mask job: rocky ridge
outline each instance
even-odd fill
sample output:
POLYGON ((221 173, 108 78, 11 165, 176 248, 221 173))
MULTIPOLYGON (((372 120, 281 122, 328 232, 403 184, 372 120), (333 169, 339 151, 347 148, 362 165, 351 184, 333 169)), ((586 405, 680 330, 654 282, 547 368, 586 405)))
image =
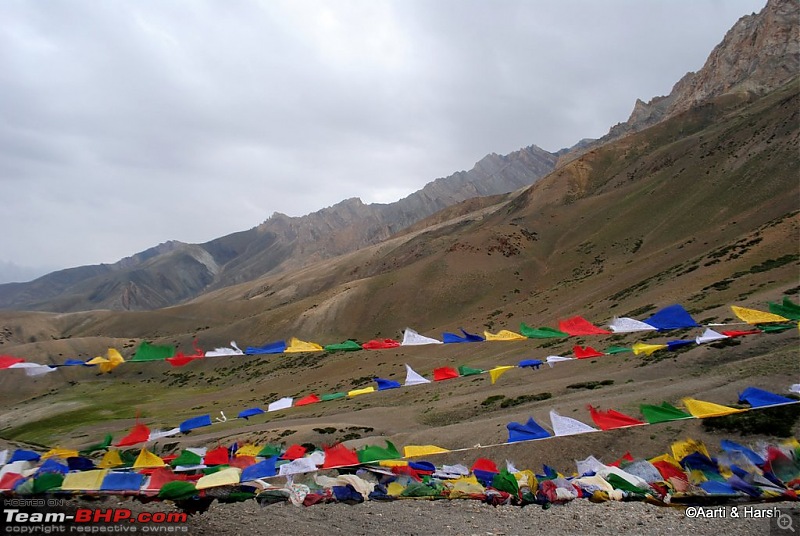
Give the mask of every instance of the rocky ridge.
POLYGON ((587 144, 581 143, 560 156, 557 168, 599 146, 634 132, 638 132, 717 97, 731 93, 749 93, 761 96, 789 82, 800 70, 800 42, 797 38, 797 24, 800 19, 800 4, 792 0, 769 0, 761 12, 741 17, 709 55, 704 65, 699 71, 686 73, 673 87, 669 95, 655 97, 647 102, 637 99, 629 119, 612 127, 606 136, 587 144))

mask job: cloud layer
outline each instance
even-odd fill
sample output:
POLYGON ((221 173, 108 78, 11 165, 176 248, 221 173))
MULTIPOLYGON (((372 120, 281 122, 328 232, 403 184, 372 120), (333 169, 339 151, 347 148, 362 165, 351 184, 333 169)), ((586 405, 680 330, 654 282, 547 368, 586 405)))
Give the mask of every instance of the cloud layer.
POLYGON ((357 195, 367 202, 393 202, 435 179, 466 168, 489 152, 507 153, 533 143, 553 152, 586 137, 598 137, 628 116, 636 99, 665 94, 686 71, 699 69, 712 49, 739 17, 763 8, 764 0, 635 1, 421 0, 301 1, 57 0, 46 2, 0 2, 0 174, 5 200, 1 214, 0 260, 28 266, 71 266, 113 261, 170 239, 199 243, 259 224, 275 211, 298 216, 357 195))

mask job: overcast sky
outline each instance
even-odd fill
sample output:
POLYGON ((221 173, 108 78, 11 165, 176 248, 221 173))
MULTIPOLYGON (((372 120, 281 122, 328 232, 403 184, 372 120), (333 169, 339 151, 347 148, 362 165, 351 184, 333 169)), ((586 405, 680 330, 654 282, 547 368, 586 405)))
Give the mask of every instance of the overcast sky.
POLYGON ((51 269, 114 261, 170 239, 198 243, 258 225, 276 211, 297 217, 356 195, 366 202, 393 202, 438 178, 469 168, 487 153, 505 154, 532 144, 554 152, 587 137, 599 137, 631 113, 635 99, 667 94, 683 73, 700 69, 709 53, 739 17, 761 10, 766 0, 482 0, 312 1, 166 0, 3 0, 0 4, 0 172, 3 204, 0 213, 0 275, 16 267, 51 269))

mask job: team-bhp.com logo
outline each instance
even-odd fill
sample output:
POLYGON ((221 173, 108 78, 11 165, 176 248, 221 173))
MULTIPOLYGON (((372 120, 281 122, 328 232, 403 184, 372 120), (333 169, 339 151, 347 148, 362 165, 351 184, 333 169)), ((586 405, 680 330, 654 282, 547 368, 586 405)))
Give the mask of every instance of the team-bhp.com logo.
POLYGON ((2 516, 5 534, 47 534, 70 533, 188 533, 187 514, 182 512, 134 512, 130 509, 120 508, 99 509, 79 508, 72 514, 60 511, 56 512, 24 511, 19 508, 4 508, 2 516))

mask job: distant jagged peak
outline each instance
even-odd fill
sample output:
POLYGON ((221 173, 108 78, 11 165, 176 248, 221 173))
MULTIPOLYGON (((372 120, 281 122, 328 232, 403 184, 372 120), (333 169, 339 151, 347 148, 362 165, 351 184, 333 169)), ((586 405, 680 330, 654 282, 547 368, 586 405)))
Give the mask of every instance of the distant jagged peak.
POLYGON ((556 167, 560 167, 587 151, 631 133, 640 131, 710 100, 731 93, 744 92, 763 95, 784 85, 797 75, 800 70, 800 41, 796 38, 800 30, 800 3, 795 0, 768 0, 765 7, 758 13, 743 16, 734 24, 721 41, 710 53, 702 68, 696 72, 689 72, 676 82, 668 95, 655 97, 646 102, 637 98, 628 121, 611 126, 608 134, 592 144, 562 154, 556 167))

